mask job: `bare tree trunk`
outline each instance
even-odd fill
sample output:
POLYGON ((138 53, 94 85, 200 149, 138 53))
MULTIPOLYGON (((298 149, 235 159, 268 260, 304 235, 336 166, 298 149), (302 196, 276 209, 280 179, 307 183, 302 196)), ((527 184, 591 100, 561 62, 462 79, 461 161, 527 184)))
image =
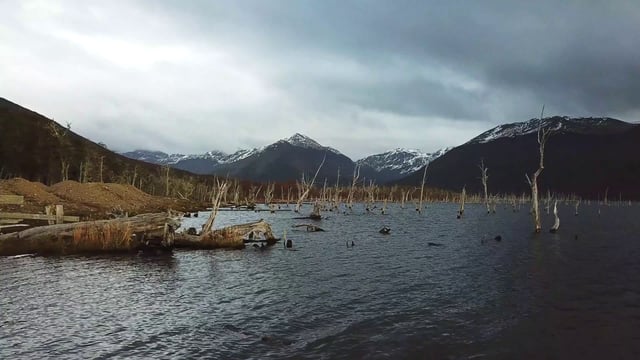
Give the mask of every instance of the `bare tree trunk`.
POLYGON ((169 192, 169 176, 170 168, 167 164, 165 167, 165 196, 167 196, 168 197, 170 193, 169 192))
POLYGON ((356 165, 353 176, 351 186, 350 186, 347 198, 347 203, 350 210, 352 210, 353 200, 356 185, 360 175, 360 165, 356 165))
POLYGON ((553 226, 550 231, 553 233, 557 232, 557 231, 559 228, 560 224, 560 220, 558 215, 557 204, 557 200, 555 200, 554 205, 553 214, 554 212, 555 221, 553 226))
POLYGON ((466 186, 463 186, 463 187, 460 198, 460 206, 457 217, 459 219, 461 219, 464 213, 464 208, 466 196, 466 186))
POLYGON ((104 160, 105 156, 101 156, 100 159, 100 182, 103 183, 104 183, 103 174, 103 170, 104 160))
POLYGON ((218 182, 217 186, 217 190, 212 199, 212 211, 208 219, 203 228, 202 233, 203 234, 209 233, 213 227, 213 224, 217 215, 220 205, 222 199, 228 188, 228 181, 221 182, 223 183, 218 182))
POLYGON ((424 185, 425 186, 427 170, 429 164, 427 163, 425 166, 424 170, 423 175, 421 186, 420 197, 418 206, 416 210, 421 214, 423 209, 424 185))
POLYGON ((333 209, 338 210, 340 201, 340 181, 339 183, 340 177, 340 168, 338 168, 337 173, 337 177, 336 181, 334 198, 333 203, 333 209))
POLYGON ((302 203, 308 195, 309 194, 322 167, 326 159, 326 153, 322 161, 317 169, 315 174, 311 181, 307 183, 303 178, 303 183, 300 185, 303 187, 303 191, 296 204, 295 211, 295 212, 299 212, 302 203))
POLYGON ((484 191, 484 200, 488 215, 491 212, 490 205, 489 206, 488 187, 488 176, 487 174, 488 168, 485 167, 483 159, 481 159, 481 163, 479 167, 481 171, 481 179, 484 191))
POLYGON ((531 178, 525 173, 528 182, 531 188, 532 202, 532 206, 531 210, 534 223, 534 228, 536 233, 541 232, 541 225, 539 209, 539 205, 538 186, 537 181, 544 168, 544 150, 547 141, 552 132, 552 129, 543 129, 542 126, 544 107, 543 106, 539 122, 537 137, 539 148, 539 167, 535 172, 531 178))

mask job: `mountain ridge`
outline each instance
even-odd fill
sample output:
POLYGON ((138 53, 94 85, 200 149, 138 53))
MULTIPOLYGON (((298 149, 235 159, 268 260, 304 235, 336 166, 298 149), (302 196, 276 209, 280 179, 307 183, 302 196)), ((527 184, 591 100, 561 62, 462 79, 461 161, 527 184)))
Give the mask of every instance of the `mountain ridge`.
MULTIPOLYGON (((258 174, 253 170, 246 169, 242 171, 237 168, 246 167, 244 160, 253 156, 259 156, 262 152, 281 151, 281 147, 286 147, 293 151, 298 151, 302 149, 327 153, 343 158, 339 160, 344 179, 344 171, 352 172, 355 165, 360 165, 364 176, 378 183, 384 183, 398 179, 441 155, 450 148, 440 150, 434 153, 425 153, 418 150, 411 150, 398 148, 381 154, 375 154, 355 162, 335 148, 325 146, 308 136, 300 133, 296 133, 289 137, 280 139, 271 144, 258 148, 239 150, 232 154, 227 154, 221 151, 213 150, 203 154, 193 154, 189 155, 177 154, 168 154, 160 151, 144 150, 137 150, 121 154, 140 160, 149 161, 157 164, 166 165, 200 174, 206 174, 229 175, 233 174, 253 180, 264 179, 283 179, 280 175, 266 175, 267 169, 258 174), (377 159, 374 163, 373 159, 377 159)), ((297 179, 300 175, 292 176, 291 171, 303 172, 307 171, 301 165, 294 167, 298 170, 279 170, 290 175, 289 181, 297 179)))

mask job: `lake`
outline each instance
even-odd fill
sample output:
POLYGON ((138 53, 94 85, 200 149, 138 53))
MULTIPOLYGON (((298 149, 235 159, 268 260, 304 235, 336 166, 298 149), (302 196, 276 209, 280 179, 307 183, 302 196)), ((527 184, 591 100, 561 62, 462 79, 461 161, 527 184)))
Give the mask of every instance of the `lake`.
MULTIPOLYGON (((0 359, 69 358, 156 358, 269 359, 298 358, 322 359, 485 358, 591 358, 640 359, 640 209, 636 203, 615 206, 581 205, 578 217, 572 205, 559 205, 561 224, 559 234, 547 233, 554 216, 543 213, 544 233, 533 235, 531 218, 525 208, 518 212, 499 206, 497 214, 487 214, 481 205, 467 204, 464 219, 456 219, 457 204, 427 204, 424 214, 417 214, 413 207, 390 206, 387 215, 365 214, 361 205, 350 215, 327 212, 328 219, 313 223, 327 231, 310 233, 290 227, 306 221, 293 219, 293 212, 220 212, 215 227, 265 218, 280 236, 285 231, 293 243, 293 252, 278 244, 265 251, 251 247, 237 251, 175 251, 170 257, 88 256, 0 258, 0 359), (385 225, 391 228, 390 236, 377 233, 385 225)), ((196 226, 205 221, 206 212, 187 221, 196 226)))

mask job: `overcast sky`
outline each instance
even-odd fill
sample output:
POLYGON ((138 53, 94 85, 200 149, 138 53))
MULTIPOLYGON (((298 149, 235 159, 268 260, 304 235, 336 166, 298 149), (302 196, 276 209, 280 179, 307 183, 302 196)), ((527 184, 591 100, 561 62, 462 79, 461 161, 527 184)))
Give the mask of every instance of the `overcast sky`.
POLYGON ((215 149, 231 152, 241 148, 264 146, 299 131, 356 159, 399 146, 429 151, 460 144, 498 124, 525 120, 538 116, 543 103, 547 115, 608 116, 634 122, 640 119, 640 3, 633 1, 403 1, 285 0, 236 1, 108 1, 0 0, 0 96, 71 126, 75 132, 120 151, 139 148, 184 153, 199 153, 215 149))

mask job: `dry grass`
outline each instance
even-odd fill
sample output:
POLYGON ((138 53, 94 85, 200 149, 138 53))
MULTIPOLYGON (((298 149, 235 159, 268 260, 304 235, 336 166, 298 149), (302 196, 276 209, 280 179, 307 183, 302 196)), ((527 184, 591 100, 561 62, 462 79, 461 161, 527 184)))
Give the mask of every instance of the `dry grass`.
POLYGON ((89 225, 78 227, 73 230, 72 242, 73 250, 78 252, 93 251, 124 251, 133 249, 135 245, 132 228, 130 223, 115 223, 113 224, 106 224, 102 226, 89 225))

